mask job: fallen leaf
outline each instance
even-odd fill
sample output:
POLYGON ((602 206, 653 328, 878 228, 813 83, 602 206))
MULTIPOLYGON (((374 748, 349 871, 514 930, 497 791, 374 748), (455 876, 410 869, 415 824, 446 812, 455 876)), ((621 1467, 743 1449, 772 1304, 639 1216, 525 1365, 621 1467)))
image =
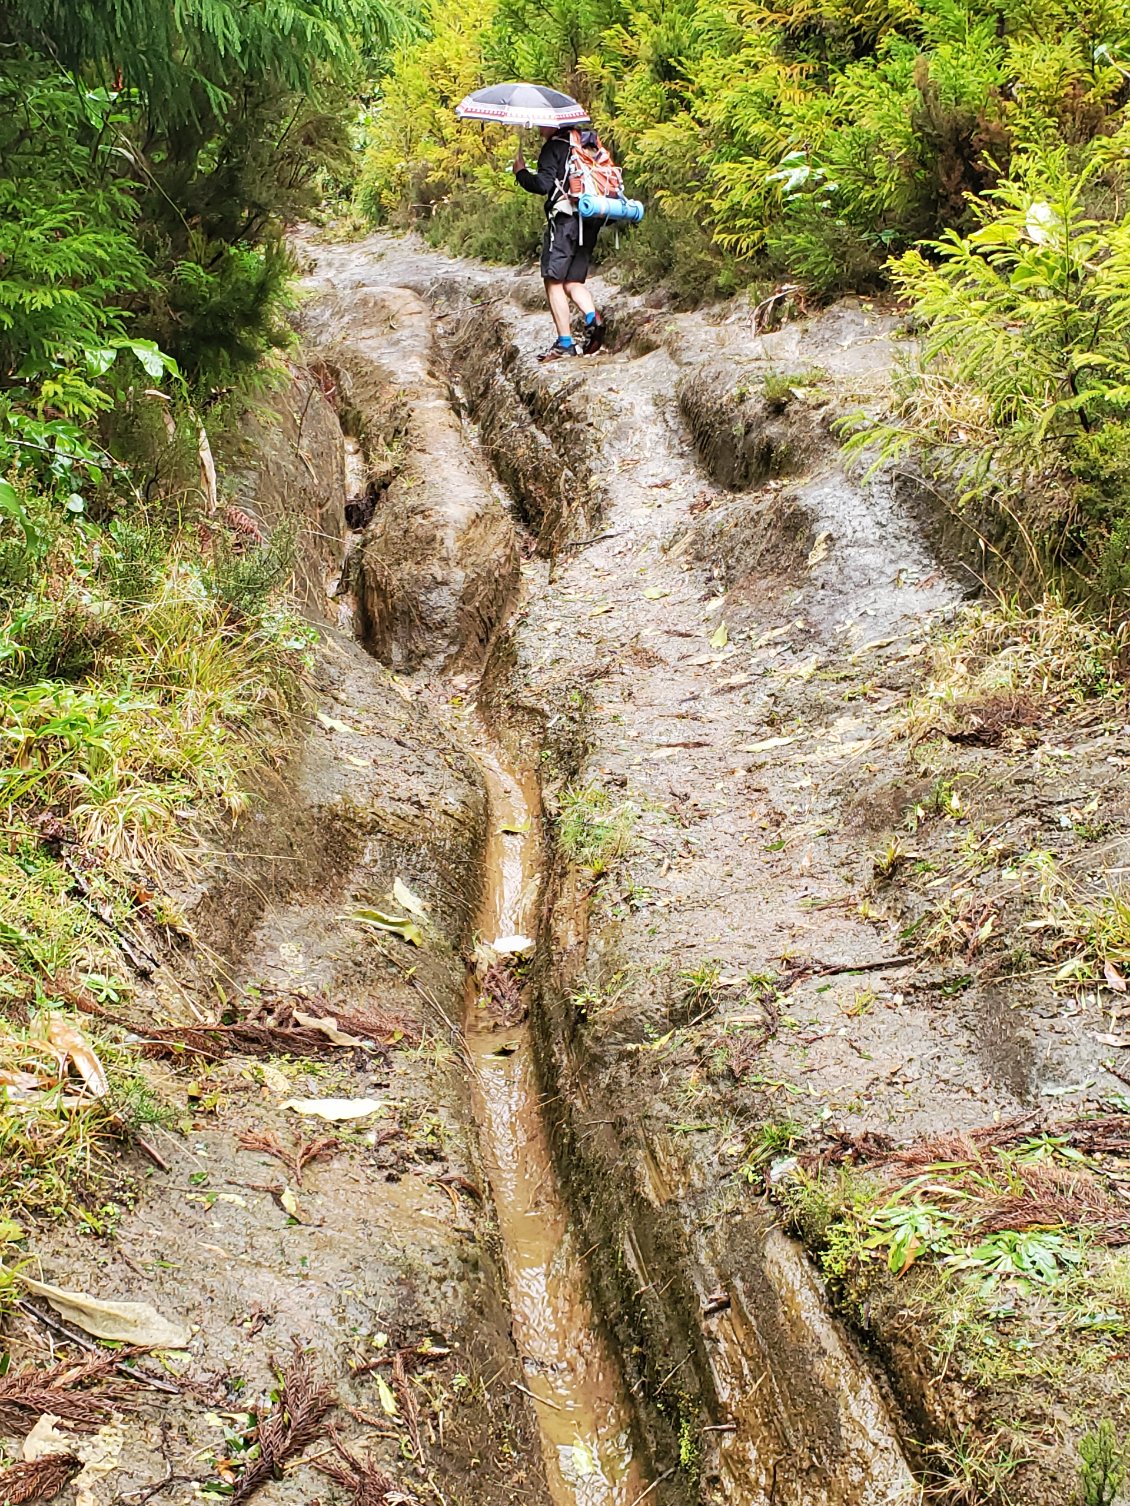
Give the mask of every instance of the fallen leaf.
POLYGON ((510 823, 504 822, 499 825, 498 830, 500 834, 521 835, 527 834, 530 830, 530 822, 528 818, 524 821, 519 823, 510 823))
POLYGON ((590 618, 595 617, 609 613, 612 609, 613 603, 602 603, 597 606, 588 614, 590 618))
POLYGON ((327 1098, 323 1099, 289 1099, 281 1106, 305 1116, 320 1117, 333 1122, 357 1119, 370 1115, 384 1108, 383 1101, 372 1099, 327 1098))
POLYGON ((351 919, 400 936, 411 944, 418 947, 423 945, 423 936, 418 926, 407 918, 390 915, 378 910, 363 908, 353 912, 351 919))
POLYGON ((794 678, 805 680, 810 679, 819 667, 820 661, 818 656, 814 655, 797 665, 787 666, 776 672, 777 676, 783 678, 794 678))
POLYGON ((51 1454, 70 1454, 72 1450, 71 1441, 58 1431, 56 1425, 61 1420, 57 1415, 46 1413, 40 1416, 25 1438, 21 1450, 21 1456, 24 1462, 31 1463, 51 1454))
POLYGON ((802 626, 801 622, 788 624, 766 631, 751 645, 752 651, 760 648, 782 637, 790 632, 792 628, 802 626))
POLYGON ((319 723, 328 730, 337 731, 352 736, 362 735, 359 730, 336 718, 328 716, 319 711, 314 714, 319 723))
POLYGON ((48 1084, 33 1074, 25 1071, 13 1069, 0 1072, 0 1101, 7 1101, 11 1096, 22 1097, 37 1093, 48 1084))
POLYGON ((398 1409, 395 1395, 386 1380, 382 1376, 377 1375, 377 1386, 381 1407, 388 1416, 393 1417, 397 1415, 398 1409))
POLYGON ((500 937, 491 943, 492 950, 500 956, 521 956, 533 952, 536 944, 534 940, 519 934, 513 934, 500 937))
POLYGON ((258 1063, 257 1069, 264 1084, 272 1091, 278 1093, 285 1093, 290 1091, 292 1084, 289 1078, 279 1069, 268 1063, 258 1063))
POLYGON ((403 909, 421 919, 426 919, 427 908, 422 900, 398 878, 394 879, 393 892, 393 897, 403 909))
POLYGON ((1121 993, 1127 992, 1127 984, 1125 979, 1110 961, 1104 963, 1104 977, 1109 987, 1116 992, 1121 993))
POLYGON ((65 1060, 71 1060, 92 1095, 98 1098, 104 1097, 110 1089, 105 1071, 95 1051, 82 1032, 58 1014, 52 1014, 47 1021, 47 1039, 65 1060))
POLYGON ((711 646, 716 649, 723 649, 729 644, 729 636, 726 624, 722 622, 710 637, 709 641, 711 646))
POLYGON ((364 1047, 366 1043, 359 1038, 339 1029, 335 1017, 316 1017, 299 1010, 294 1010, 294 1019, 299 1025, 316 1030, 322 1034, 333 1044, 352 1047, 364 1047))
POLYGON ((1110 1033, 1096 1033, 1092 1036, 1098 1043, 1115 1048, 1130 1048, 1130 1037, 1120 1036, 1110 1033))
POLYGON ((102 1300, 80 1292, 72 1292, 35 1280, 21 1272, 17 1272, 18 1279, 32 1292, 45 1298, 59 1315, 97 1338, 160 1349, 184 1349, 189 1342, 190 1330, 162 1316, 148 1303, 102 1300))
POLYGON ((592 1452, 588 1445, 579 1440, 573 1443, 571 1452, 573 1468, 578 1477, 584 1478, 594 1473, 595 1465, 592 1452))
POLYGON ((830 532, 824 531, 819 534, 815 540, 807 558, 808 565, 812 567, 821 562, 828 554, 832 536, 830 532))
POLYGON ((644 597, 650 600, 657 600, 667 597, 671 593, 660 587, 652 586, 644 589, 643 593, 644 597))

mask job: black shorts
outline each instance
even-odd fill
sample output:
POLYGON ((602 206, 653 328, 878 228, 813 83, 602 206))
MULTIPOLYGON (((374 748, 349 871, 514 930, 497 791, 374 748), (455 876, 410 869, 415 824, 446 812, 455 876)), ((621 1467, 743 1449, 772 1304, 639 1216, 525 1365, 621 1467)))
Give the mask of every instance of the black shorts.
POLYGON ((554 215, 548 219, 543 238, 540 268, 543 279, 555 282, 584 282, 588 274, 591 256, 600 226, 594 219, 583 223, 579 213, 554 215), (581 239, 582 223, 584 235, 581 239))

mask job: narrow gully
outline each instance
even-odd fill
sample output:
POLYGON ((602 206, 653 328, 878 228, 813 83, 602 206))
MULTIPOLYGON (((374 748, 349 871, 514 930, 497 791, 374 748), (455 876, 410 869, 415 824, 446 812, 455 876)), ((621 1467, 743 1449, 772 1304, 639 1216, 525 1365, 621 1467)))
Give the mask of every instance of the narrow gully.
MULTIPOLYGON (((482 1158, 493 1196, 504 1255, 515 1340, 539 1425, 550 1496, 556 1506, 633 1506, 647 1491, 632 1447, 629 1414, 617 1363, 596 1321, 586 1288, 585 1262, 577 1247, 556 1175, 542 1111, 528 1023, 502 1024, 483 1003, 473 969, 468 970, 464 1033, 472 1067, 472 1090, 482 1158)), ((538 824, 539 798, 534 777, 509 768, 480 730, 476 748, 488 792, 489 830, 478 934, 487 943, 505 936, 529 934, 536 917, 542 853, 538 824)))

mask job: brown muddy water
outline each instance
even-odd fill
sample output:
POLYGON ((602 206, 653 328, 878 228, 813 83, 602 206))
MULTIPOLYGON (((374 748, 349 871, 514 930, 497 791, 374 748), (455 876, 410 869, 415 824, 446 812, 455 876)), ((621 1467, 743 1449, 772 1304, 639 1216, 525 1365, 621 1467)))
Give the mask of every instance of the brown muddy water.
MULTIPOLYGON (((539 1424, 550 1495, 557 1506, 631 1506, 648 1491, 632 1449, 628 1411, 617 1366, 589 1302, 584 1258, 571 1228, 553 1166, 527 1024, 501 1024, 482 1001, 473 971, 468 974, 465 1037, 472 1067, 472 1090, 482 1158, 491 1186, 504 1253, 515 1340, 539 1424)), ((478 935, 487 944, 504 937, 529 936, 536 917, 541 859, 537 784, 532 774, 510 770, 484 738, 476 748, 488 792, 490 824, 478 935)))

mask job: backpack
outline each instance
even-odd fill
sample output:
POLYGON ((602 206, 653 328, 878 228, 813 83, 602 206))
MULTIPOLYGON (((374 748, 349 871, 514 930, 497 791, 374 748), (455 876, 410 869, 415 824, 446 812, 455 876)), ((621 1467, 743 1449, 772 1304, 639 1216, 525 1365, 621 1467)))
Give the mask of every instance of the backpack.
POLYGON ((570 152, 566 168, 565 191, 574 204, 585 194, 616 198, 623 196, 623 172, 614 162, 610 154, 594 131, 573 129, 570 133, 570 152))

